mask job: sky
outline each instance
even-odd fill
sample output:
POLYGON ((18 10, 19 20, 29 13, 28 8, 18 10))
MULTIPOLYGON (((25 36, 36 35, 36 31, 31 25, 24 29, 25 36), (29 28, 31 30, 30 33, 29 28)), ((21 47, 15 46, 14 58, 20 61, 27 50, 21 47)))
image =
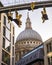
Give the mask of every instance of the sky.
MULTIPOLYGON (((52 7, 48 7, 46 8, 46 12, 47 12, 48 17, 50 19, 46 20, 44 23, 42 23, 42 18, 41 17, 42 17, 41 11, 43 10, 42 8, 36 9, 36 10, 33 10, 33 11, 31 10, 31 11, 28 11, 28 10, 22 10, 22 11, 18 11, 19 14, 22 14, 22 18, 21 18, 22 24, 20 28, 13 22, 14 26, 15 26, 15 41, 20 32, 21 33, 22 31, 25 30, 25 23, 27 18, 27 12, 29 12, 29 17, 30 17, 30 20, 32 24, 32 29, 39 33, 42 38, 43 42, 52 37, 52 7)), ((45 1, 45 0, 36 0, 36 1, 45 1)), ((3 0, 2 0, 3 4, 4 4, 3 0)), ((5 0, 6 1, 6 0, 5 0)), ((7 1, 8 1, 8 0, 7 1)), ((14 1, 14 0, 13 0, 14 1)), ((17 1, 17 0, 16 0, 17 1)), ((32 1, 32 0, 31 0, 32 1)))

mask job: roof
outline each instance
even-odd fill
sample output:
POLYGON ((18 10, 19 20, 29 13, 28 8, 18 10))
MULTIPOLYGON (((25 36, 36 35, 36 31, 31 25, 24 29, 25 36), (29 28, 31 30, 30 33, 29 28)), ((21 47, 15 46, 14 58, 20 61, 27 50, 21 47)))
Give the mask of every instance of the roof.
POLYGON ((3 5, 0 1, 0 7, 3 7, 3 5))
POLYGON ((19 62, 18 61, 16 65, 25 65, 34 61, 35 62, 36 61, 37 62, 39 60, 43 60, 44 58, 44 56, 43 45, 40 45, 40 46, 34 49, 22 57, 20 61, 19 62), (31 59, 31 60, 30 61, 30 59, 31 59))
POLYGON ((39 40, 42 41, 42 39, 40 35, 35 31, 31 29, 25 29, 25 30, 21 32, 18 36, 16 41, 24 40, 29 39, 39 40))

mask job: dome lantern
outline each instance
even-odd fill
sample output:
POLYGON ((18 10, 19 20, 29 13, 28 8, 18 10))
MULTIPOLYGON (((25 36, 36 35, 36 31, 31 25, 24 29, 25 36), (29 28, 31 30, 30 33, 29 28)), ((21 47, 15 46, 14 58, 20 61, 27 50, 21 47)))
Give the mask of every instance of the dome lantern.
POLYGON ((26 29, 32 29, 31 24, 31 22, 29 16, 29 11, 27 14, 26 25, 26 29))

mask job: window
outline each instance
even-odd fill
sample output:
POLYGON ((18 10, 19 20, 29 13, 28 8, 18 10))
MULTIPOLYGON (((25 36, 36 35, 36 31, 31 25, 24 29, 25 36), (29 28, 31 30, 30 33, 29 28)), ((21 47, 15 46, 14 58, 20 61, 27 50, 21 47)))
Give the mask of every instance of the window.
POLYGON ((10 25, 11 23, 7 21, 9 20, 6 20, 6 25, 9 30, 11 29, 10 25))
POLYGON ((14 57, 14 47, 12 47, 12 54, 14 57))
POLYGON ((47 53, 52 52, 52 44, 50 43, 49 43, 45 46, 47 46, 47 53))
POLYGON ((14 26, 13 28, 13 36, 14 34, 14 26))
POLYGON ((48 59, 48 65, 52 65, 52 57, 51 57, 49 58, 48 59))
POLYGON ((4 25, 6 25, 6 17, 4 15, 4 25))
POLYGON ((3 34, 5 37, 6 30, 4 26, 3 29, 3 34))
POLYGON ((7 28, 3 27, 3 34, 9 41, 10 39, 10 32, 7 28))
POLYGON ((49 51, 51 51, 51 43, 49 43, 49 51))
POLYGON ((12 65, 14 65, 14 57, 12 57, 12 65))
POLYGON ((3 38, 3 48, 5 48, 5 38, 3 38))
POLYGON ((10 65, 10 55, 8 54, 3 50, 2 51, 2 61, 8 65, 10 65))
POLYGON ((47 43, 47 54, 49 52, 48 47, 49 47, 47 43))
POLYGON ((13 37, 13 46, 14 44, 14 35, 13 37))
POLYGON ((11 22, 10 24, 10 32, 11 30, 11 22))
POLYGON ((10 43, 11 41, 11 32, 10 34, 10 43))
POLYGON ((19 52, 19 59, 21 59, 21 52, 19 52))
POLYGON ((32 42, 35 43, 35 42, 36 41, 32 42))
POLYGON ((23 42, 20 43, 23 44, 23 42))
POLYGON ((10 52, 10 46, 11 46, 9 41, 7 39, 3 38, 3 47, 6 51, 10 52))
POLYGON ((8 29, 10 29, 10 21, 8 24, 8 21, 4 15, 4 25, 7 26, 8 29))
POLYGON ((5 50, 9 52, 10 52, 10 48, 11 44, 6 38, 5 41, 5 50))
POLYGON ((51 58, 51 65, 52 65, 52 56, 51 58))
POLYGON ((15 57, 16 59, 14 60, 17 60, 18 56, 16 53, 15 57))
POLYGON ((9 41, 10 39, 10 32, 6 27, 6 37, 9 41))

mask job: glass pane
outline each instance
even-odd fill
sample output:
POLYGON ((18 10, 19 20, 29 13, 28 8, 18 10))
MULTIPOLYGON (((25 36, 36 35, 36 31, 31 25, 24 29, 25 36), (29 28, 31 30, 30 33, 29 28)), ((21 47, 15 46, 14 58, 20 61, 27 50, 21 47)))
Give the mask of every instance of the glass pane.
POLYGON ((11 45, 9 41, 6 39, 5 42, 5 48, 9 53, 10 51, 10 45, 11 45))
POLYGON ((8 28, 9 30, 10 28, 10 21, 8 24, 8 21, 4 15, 4 26, 5 24, 8 28))
POLYGON ((3 28, 3 35, 5 36, 6 31, 5 33, 6 30, 4 26, 3 28))
POLYGON ((6 36, 9 41, 10 39, 10 32, 6 27, 6 36))
POLYGON ((13 28, 13 36, 14 34, 14 26, 13 28))
POLYGON ((6 17, 4 15, 4 25, 6 25, 6 17))
POLYGON ((3 38, 3 47, 6 51, 10 52, 10 48, 11 44, 10 43, 7 39, 3 38))
POLYGON ((52 44, 51 46, 52 43, 48 43, 50 44, 47 44, 47 53, 52 52, 52 44))
POLYGON ((48 64, 51 65, 52 65, 52 57, 48 58, 48 64))
POLYGON ((50 65, 50 59, 48 57, 48 64, 50 65))
POLYGON ((12 56, 12 65, 14 65, 14 58, 12 56))
POLYGON ((12 47, 12 54, 14 57, 14 47, 12 47))
POLYGON ((10 21, 9 23, 7 19, 6 25, 9 30, 10 28, 10 21))
POLYGON ((1 31, 1 21, 0 23, 0 33, 1 31))
POLYGON ((3 38, 3 48, 5 48, 5 38, 3 38))
POLYGON ((13 46, 14 44, 14 36, 13 38, 13 46))
POLYGON ((2 61, 8 65, 10 65, 10 55, 6 53, 6 52, 2 50, 2 61))
POLYGON ((49 50, 51 53, 51 43, 49 43, 49 50))

